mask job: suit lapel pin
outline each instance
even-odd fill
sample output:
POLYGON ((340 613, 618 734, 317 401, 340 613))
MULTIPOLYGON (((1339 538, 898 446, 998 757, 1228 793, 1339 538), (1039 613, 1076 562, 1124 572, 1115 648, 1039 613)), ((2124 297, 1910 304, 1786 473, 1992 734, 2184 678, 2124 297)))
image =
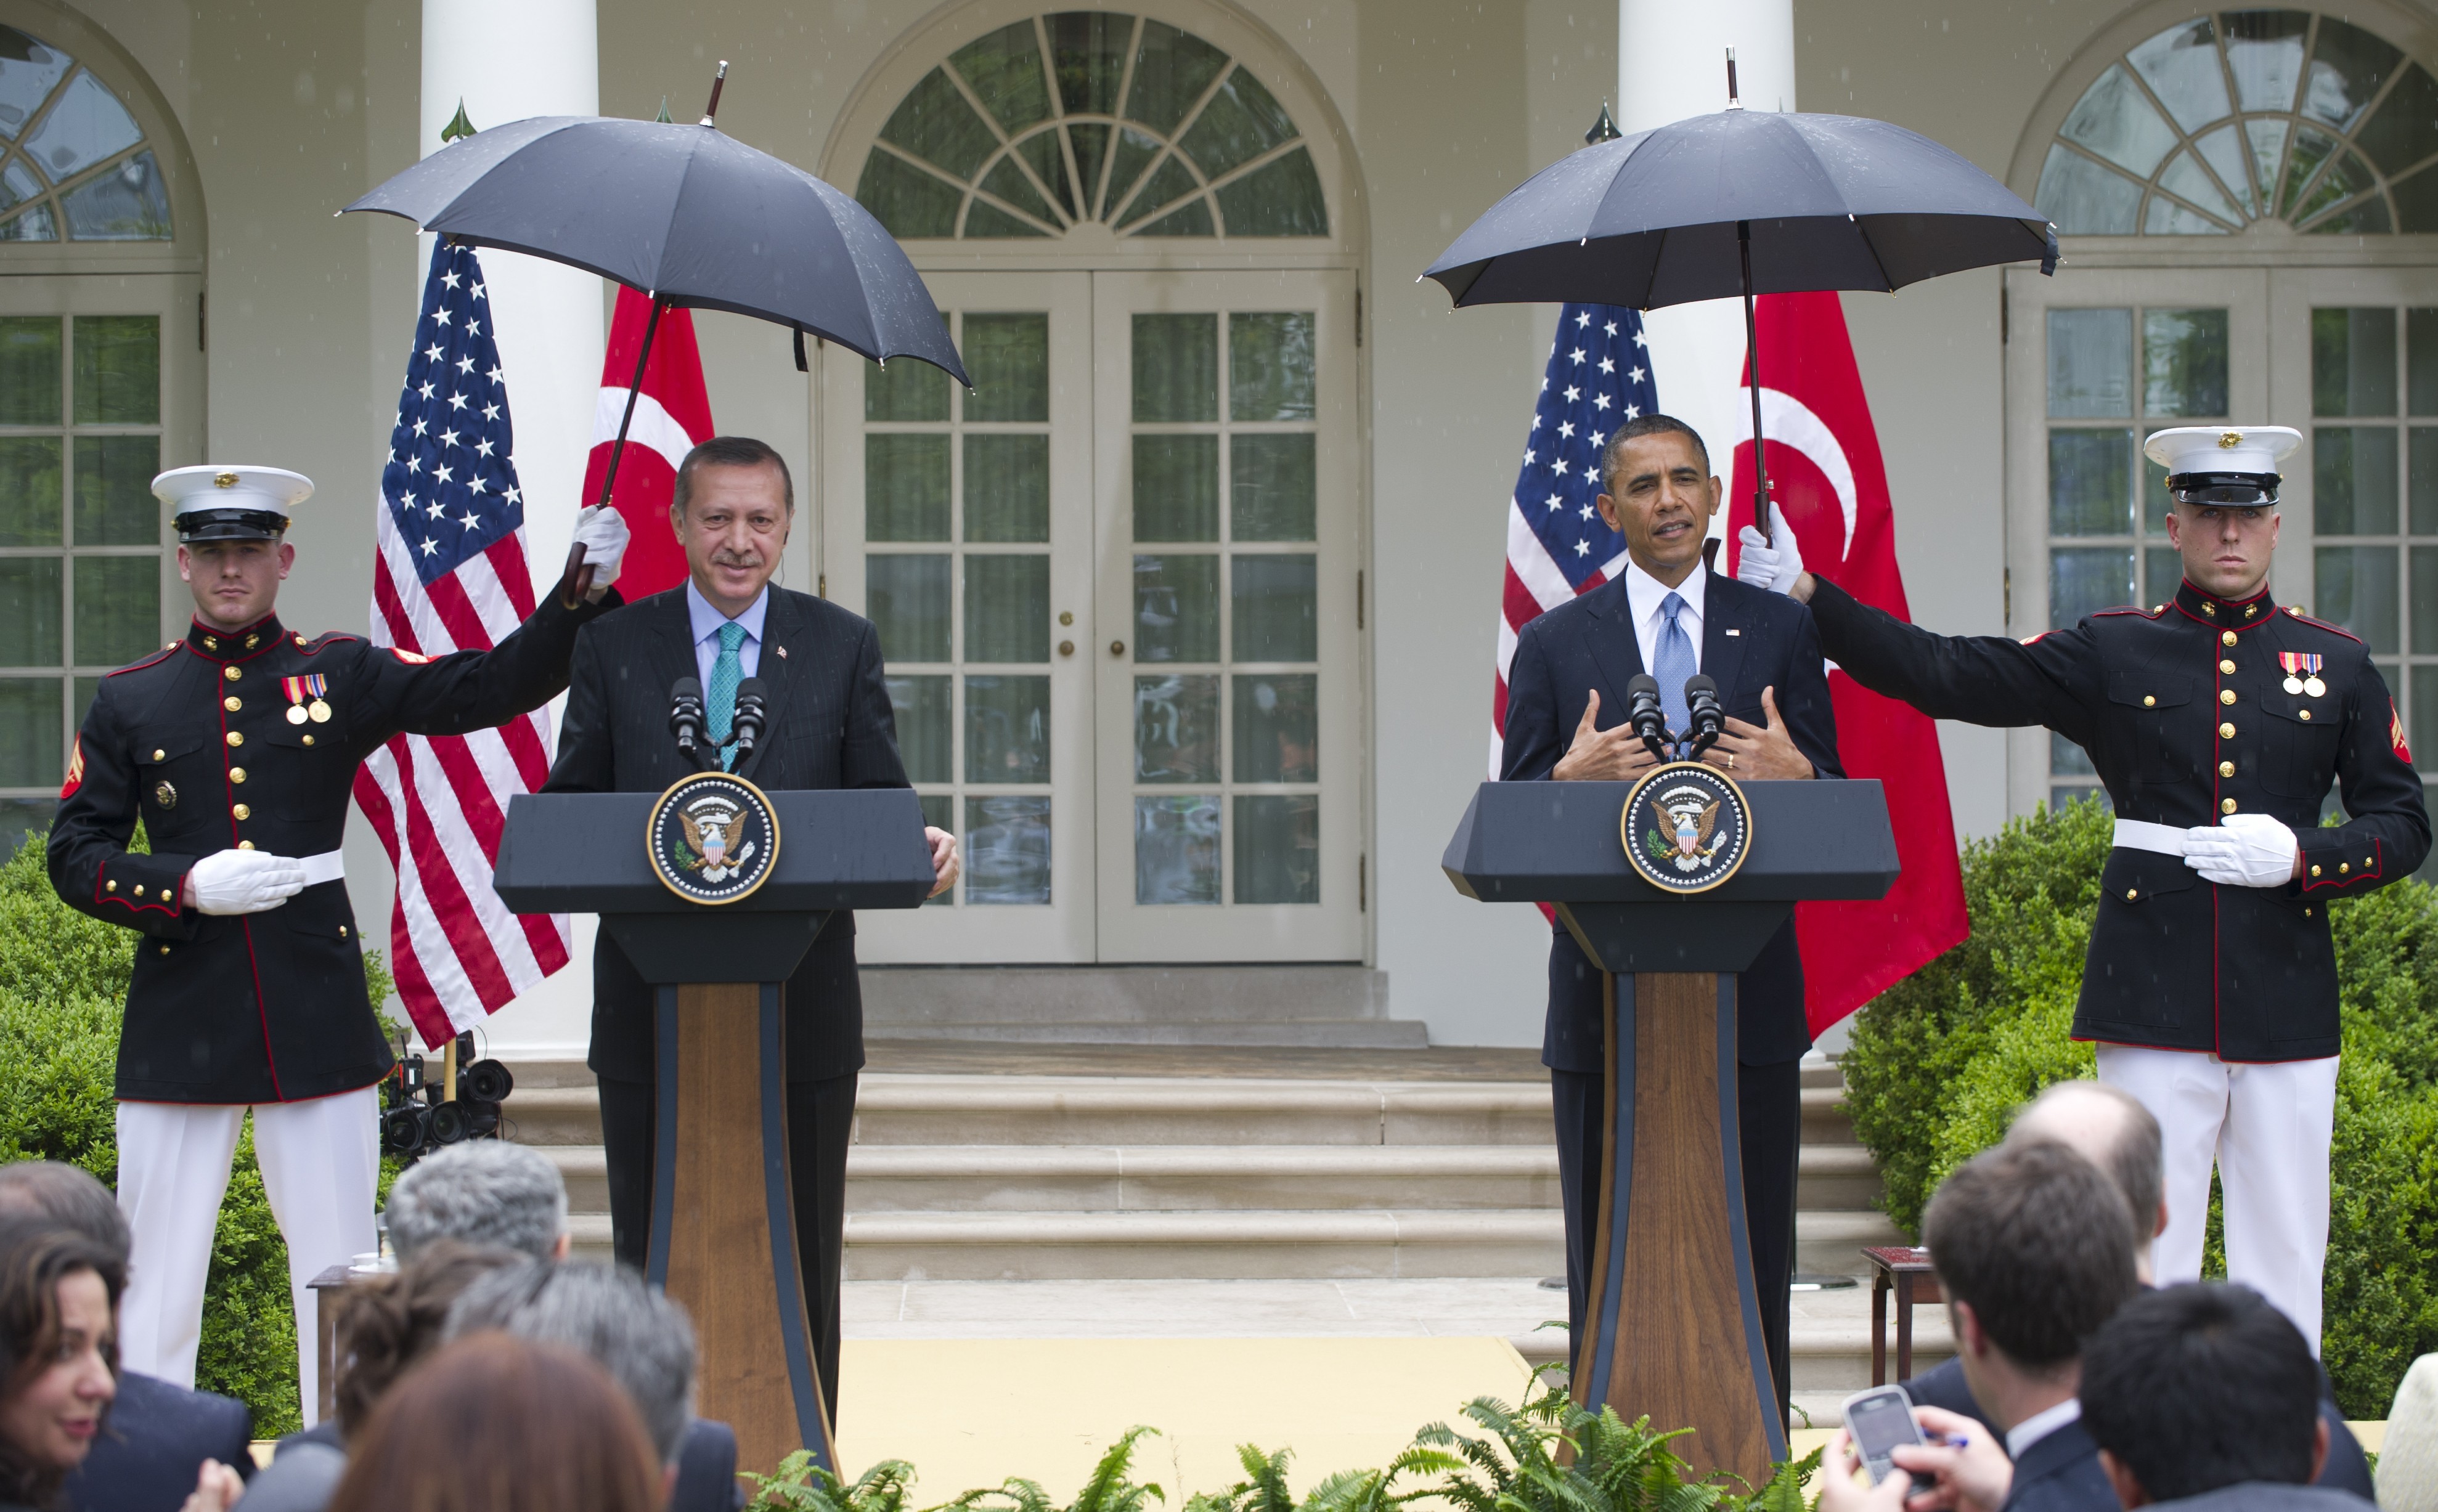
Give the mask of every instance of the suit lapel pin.
POLYGON ((775 646, 774 649, 777 655, 781 659, 785 659, 787 655, 786 649, 783 646, 775 646))
POLYGON ((1723 634, 1728 637, 1740 637, 1740 628, 1725 628, 1723 634))

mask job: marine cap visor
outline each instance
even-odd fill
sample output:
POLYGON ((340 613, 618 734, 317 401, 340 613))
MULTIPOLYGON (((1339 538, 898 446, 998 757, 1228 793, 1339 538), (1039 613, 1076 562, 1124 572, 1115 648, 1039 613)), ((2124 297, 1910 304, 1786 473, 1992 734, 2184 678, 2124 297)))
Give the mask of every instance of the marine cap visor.
POLYGON ((225 506, 183 510, 174 520, 182 544, 217 540, 278 539, 290 526, 290 518, 277 512, 257 507, 225 506))
POLYGON ((2186 472, 2170 475, 2165 482, 2171 497, 2178 502, 2199 506, 2252 507, 2274 505, 2278 501, 2277 489, 2283 479, 2279 473, 2221 472, 2186 472))

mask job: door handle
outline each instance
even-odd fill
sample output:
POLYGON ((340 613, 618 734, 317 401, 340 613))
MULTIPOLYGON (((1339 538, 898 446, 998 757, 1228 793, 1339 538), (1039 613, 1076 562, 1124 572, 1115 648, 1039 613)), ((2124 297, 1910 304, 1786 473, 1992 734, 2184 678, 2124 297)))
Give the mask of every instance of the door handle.
POLYGON ((1073 641, 1061 641, 1058 646, 1058 654, 1062 657, 1068 657, 1073 654, 1075 648, 1073 641))
POLYGON ((1111 641, 1109 649, 1112 656, 1122 656, 1125 650, 1124 642, 1121 640, 1111 641))

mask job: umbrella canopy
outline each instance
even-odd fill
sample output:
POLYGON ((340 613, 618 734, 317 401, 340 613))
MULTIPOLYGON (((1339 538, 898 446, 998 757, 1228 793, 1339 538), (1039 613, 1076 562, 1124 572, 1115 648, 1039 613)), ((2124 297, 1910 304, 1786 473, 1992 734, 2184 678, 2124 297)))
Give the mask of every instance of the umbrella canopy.
POLYGON ((2058 258, 2057 236, 2043 216, 1970 161, 1917 132, 1867 118, 1731 109, 1586 147, 1537 174, 1479 218, 1425 272, 1463 306, 1509 302, 1599 302, 1646 308, 1755 293, 1845 290, 1892 290, 1935 275, 1990 264, 2037 259, 2051 273, 2058 258), (1748 243, 1749 272, 1739 266, 1748 243))
POLYGON ((908 356, 931 363, 969 387, 970 380, 928 289, 897 243, 851 196, 775 157, 738 142, 711 127, 583 116, 535 117, 487 129, 445 148, 344 208, 400 215, 425 230, 570 264, 652 294, 657 305, 726 310, 771 321, 824 339, 876 360, 908 356))

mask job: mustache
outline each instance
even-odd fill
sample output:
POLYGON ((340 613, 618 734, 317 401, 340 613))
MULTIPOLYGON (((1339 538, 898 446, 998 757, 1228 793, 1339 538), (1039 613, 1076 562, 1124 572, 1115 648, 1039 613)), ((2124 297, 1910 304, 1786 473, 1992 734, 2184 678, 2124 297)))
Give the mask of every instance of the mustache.
POLYGON ((755 568, 764 564, 765 557, 758 552, 738 552, 723 548, 713 552, 709 559, 713 565, 747 568, 755 568))

